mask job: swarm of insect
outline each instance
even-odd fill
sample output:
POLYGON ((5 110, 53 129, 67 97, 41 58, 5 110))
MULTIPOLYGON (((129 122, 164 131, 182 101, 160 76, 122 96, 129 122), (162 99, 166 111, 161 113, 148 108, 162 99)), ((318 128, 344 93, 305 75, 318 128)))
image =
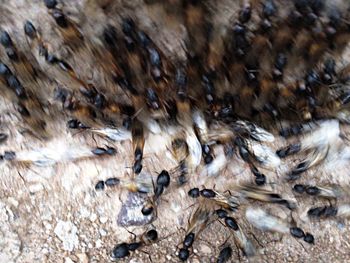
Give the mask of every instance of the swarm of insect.
POLYGON ((155 230, 153 223, 166 227, 162 212, 173 209, 179 227, 175 258, 183 262, 201 256, 194 248, 203 236, 208 237, 213 224, 226 234, 214 258, 218 262, 229 262, 234 254, 258 262, 262 259, 262 246, 254 233, 271 232, 306 246, 317 244, 317 236, 306 226, 320 219, 344 219, 350 216, 348 186, 338 183, 323 183, 315 170, 330 173, 338 167, 344 167, 350 157, 347 134, 343 131, 350 122, 350 65, 343 62, 350 38, 350 6, 346 1, 310 0, 244 0, 231 3, 232 11, 228 19, 220 18, 219 8, 210 1, 185 0, 143 1, 150 14, 160 12, 165 30, 180 28, 185 32, 174 55, 134 11, 128 9, 118 12, 121 4, 108 0, 86 0, 78 8, 82 15, 78 20, 71 14, 69 1, 43 0, 42 4, 62 46, 58 48, 38 20, 24 20, 20 33, 25 40, 24 47, 15 35, 20 30, 0 30, 0 90, 2 98, 13 105, 22 125, 20 132, 32 140, 39 140, 41 147, 14 147, 7 143, 8 135, 1 130, 0 137, 1 150, 0 161, 9 166, 44 167, 72 163, 99 161, 106 165, 122 159, 125 173, 95 178, 90 188, 98 198, 113 191, 141 197, 141 205, 133 216, 145 219, 147 230, 133 240, 122 238, 110 250, 109 258, 114 261, 135 256, 137 250, 146 252, 152 262, 152 252, 147 248, 167 238, 167 234, 155 230), (79 138, 79 143, 69 146, 63 137, 79 138), (86 137, 96 138, 104 143, 86 144, 86 137), (83 68, 93 68, 92 78, 83 68), (53 128, 56 121, 62 124, 59 129, 53 128), (307 210, 303 200, 308 200, 307 210))

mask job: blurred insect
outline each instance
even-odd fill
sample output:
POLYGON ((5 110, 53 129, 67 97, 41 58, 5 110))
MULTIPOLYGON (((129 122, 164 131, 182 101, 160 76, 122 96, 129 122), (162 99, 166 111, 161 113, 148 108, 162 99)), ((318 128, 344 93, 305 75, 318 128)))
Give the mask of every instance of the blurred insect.
POLYGON ((193 198, 198 198, 200 196, 200 192, 199 188, 193 188, 188 191, 188 195, 193 198))
POLYGON ((227 32, 225 28, 220 25, 216 25, 214 24, 212 29, 210 30, 208 40, 208 53, 206 57, 206 61, 204 70, 210 74, 208 75, 212 75, 212 73, 217 73, 222 67, 225 54, 225 42, 227 38, 227 32))
POLYGON ((78 27, 76 23, 65 15, 62 10, 56 7, 56 5, 49 5, 51 6, 46 5, 49 10, 49 13, 55 21, 63 38, 64 42, 74 49, 74 48, 78 48, 83 43, 82 41, 84 38, 78 27))
POLYGON ((76 119, 70 119, 67 123, 67 127, 70 129, 81 129, 83 130, 86 129, 90 128, 86 126, 78 120, 76 119))
POLYGON ((251 165, 251 170, 253 174, 255 177, 255 183, 259 186, 264 185, 266 182, 266 176, 259 171, 254 165, 251 165))
POLYGON ((58 3, 57 4, 57 0, 43 0, 43 1, 45 5, 48 9, 52 9, 56 7, 58 3))
POLYGON ((225 246, 222 250, 221 248, 217 261, 217 263, 224 263, 226 262, 231 258, 232 254, 232 248, 229 246, 225 246))
POLYGON ((323 186, 313 186, 307 185, 297 184, 293 186, 293 189, 296 193, 301 194, 305 193, 311 196, 322 197, 328 199, 337 199, 345 195, 344 191, 338 186, 337 185, 323 186))
POLYGON ((202 153, 205 164, 211 164, 214 158, 213 157, 211 148, 209 144, 208 135, 208 130, 206 122, 203 115, 198 111, 197 111, 193 113, 193 121, 195 129, 196 134, 202 146, 202 153))
POLYGON ((19 103, 17 108, 22 117, 24 121, 29 127, 29 132, 33 135, 41 139, 47 139, 51 137, 50 132, 46 125, 47 123, 45 119, 47 115, 43 108, 44 106, 41 101, 31 93, 29 93, 26 99, 19 103))
POLYGON ((276 154, 267 146, 253 140, 248 140, 241 137, 236 137, 234 142, 238 149, 239 154, 243 161, 247 162, 251 166, 255 164, 264 166, 270 168, 276 167, 280 164, 280 160, 276 154))
POLYGON ((308 154, 306 158, 297 165, 289 172, 286 179, 291 181, 296 180, 301 176, 300 174, 304 172, 310 168, 317 165, 326 160, 327 157, 330 150, 337 145, 337 141, 339 138, 340 131, 339 128, 339 122, 336 120, 327 120, 317 123, 316 129, 315 129, 301 140, 300 146, 300 152, 305 152, 308 154))
POLYGON ((184 66, 179 66, 176 68, 175 75, 175 81, 174 79, 176 90, 177 100, 181 101, 179 102, 178 102, 181 106, 187 98, 187 83, 188 79, 187 78, 187 74, 184 66))
POLYGON ((0 37, 0 42, 5 49, 5 51, 7 55, 12 63, 15 69, 17 74, 21 76, 21 77, 25 82, 30 81, 34 83, 37 76, 37 73, 34 67, 23 53, 17 49, 10 36, 6 31, 2 31, 0 37))
MULTIPOLYGON (((211 189, 207 189, 205 188, 201 190, 200 189, 199 193, 201 196, 211 201, 215 204, 218 205, 223 208, 234 211, 239 207, 240 203, 238 198, 234 195, 227 196, 220 193, 211 189)), ((196 198, 200 196, 198 195, 197 197, 197 189, 193 188, 191 192, 191 197, 196 198)))
POLYGON ((235 242, 239 249, 241 249, 243 253, 246 257, 252 257, 256 255, 256 249, 253 244, 247 237, 246 235, 233 217, 229 216, 226 213, 226 216, 222 216, 220 220, 224 222, 222 224, 229 228, 232 233, 233 233, 235 240, 235 242))
POLYGON ((132 138, 132 133, 123 127, 118 128, 116 127, 111 128, 107 127, 105 128, 93 128, 89 129, 92 133, 107 137, 109 139, 113 141, 118 141, 131 140, 132 138))
POLYGON ((148 216, 154 213, 154 216, 157 216, 156 207, 156 203, 159 198, 163 193, 165 188, 169 187, 170 181, 170 177, 169 173, 165 170, 163 170, 158 176, 156 182, 156 184, 154 188, 154 192, 153 196, 148 198, 148 199, 143 206, 141 211, 144 216, 148 216))
POLYGON ((9 67, 5 64, 0 62, 0 77, 1 83, 7 86, 14 94, 18 99, 22 99, 22 100, 27 98, 27 93, 22 85, 18 79, 12 72, 9 67))
POLYGON ((229 48, 230 53, 232 53, 235 57, 240 58, 244 57, 247 53, 250 46, 250 44, 247 38, 247 33, 248 31, 244 24, 236 23, 231 30, 232 34, 232 38, 230 47, 229 48))
POLYGON ((8 135, 4 133, 0 133, 0 144, 1 144, 5 142, 6 142, 7 138, 8 140, 8 135))
POLYGON ((132 252, 136 250, 150 245, 154 243, 158 240, 158 234, 156 230, 152 229, 147 231, 140 236, 139 241, 130 243, 121 243, 116 245, 113 249, 110 256, 111 260, 114 261, 130 256, 130 252, 132 252))
POLYGON ((134 161, 133 170, 135 174, 139 174, 140 173, 142 169, 142 165, 143 151, 145 140, 143 127, 140 121, 135 120, 133 123, 132 130, 132 138, 134 157, 134 161))
POLYGON ((13 151, 4 151, 4 154, 2 155, 2 159, 9 161, 11 161, 15 159, 16 157, 16 153, 13 151))
POLYGON ((277 11, 277 8, 275 3, 274 0, 265 0, 263 3, 263 8, 262 12, 264 17, 269 18, 275 15, 277 11))
POLYGON ((181 185, 187 182, 187 181, 186 177, 189 171, 188 165, 188 161, 187 159, 189 155, 189 151, 188 146, 185 140, 181 138, 175 138, 172 142, 172 147, 171 151, 174 157, 177 161, 179 165, 176 169, 179 173, 179 175, 177 179, 178 184, 181 185))
POLYGON ((131 192, 147 193, 151 193, 153 191, 152 182, 150 178, 146 178, 139 176, 134 179, 120 178, 118 178, 114 177, 106 179, 105 181, 101 180, 96 183, 95 188, 96 191, 104 190, 106 186, 108 188, 120 187, 127 190, 131 192))
POLYGON ((145 98, 146 96, 146 103, 150 111, 150 115, 153 119, 160 120, 165 119, 169 117, 167 108, 166 107, 166 102, 163 102, 156 92, 153 88, 147 88, 145 98))
POLYGON ((52 64, 58 63, 59 59, 53 55, 49 54, 49 50, 48 43, 44 42, 41 35, 31 21, 27 20, 24 25, 24 32, 26 36, 26 39, 32 51, 32 52, 36 52, 34 54, 38 53, 40 57, 44 57, 46 61, 52 64))
MULTIPOLYGON (((44 148, 40 148, 32 150, 28 150, 20 151, 16 153, 16 158, 12 161, 21 164, 32 164, 38 166, 51 166, 57 164, 57 163, 77 161, 83 159, 94 158, 99 155, 101 148, 93 149, 86 146, 78 145, 67 145, 63 142, 51 142, 44 148)), ((110 147, 106 148, 108 149, 103 149, 104 154, 112 155, 115 154, 115 149, 110 147)))
POLYGON ((239 22, 243 24, 248 22, 250 20, 251 16, 251 12, 252 12, 251 8, 251 4, 247 1, 246 0, 242 8, 239 13, 239 19, 238 17, 239 22))
MULTIPOLYGON (((72 93, 67 93, 67 96, 60 97, 59 95, 55 97, 62 102, 63 109, 68 110, 69 114, 71 114, 73 118, 77 119, 82 123, 83 123, 85 127, 96 127, 98 130, 102 125, 101 120, 99 120, 96 110, 91 106, 83 102, 78 100, 74 97, 72 93)), ((59 93, 62 91, 56 91, 59 93)))
POLYGON ((249 223, 260 230, 267 231, 277 232, 283 234, 289 234, 296 238, 302 238, 306 242, 312 244, 314 243, 314 239, 311 233, 307 233, 307 236, 302 229, 298 227, 292 226, 288 223, 285 222, 278 218, 267 213, 261 209, 257 208, 247 208, 245 215, 249 223))
POLYGON ((283 72, 285 67, 287 63, 287 58, 285 54, 281 53, 278 53, 276 57, 273 72, 273 76, 275 80, 281 80, 283 77, 283 72))
POLYGON ((206 8, 204 4, 199 1, 190 1, 185 3, 184 10, 184 14, 185 24, 188 34, 188 39, 186 42, 186 47, 192 57, 201 58, 202 54, 206 54, 207 46, 207 42, 208 34, 210 26, 208 19, 210 15, 206 8))
POLYGON ((183 248, 180 249, 179 252, 178 256, 181 261, 185 261, 189 258, 190 254, 189 249, 192 245, 194 241, 207 226, 210 220, 213 215, 213 213, 206 203, 202 201, 201 200, 198 207, 191 216, 189 220, 188 226, 186 231, 186 235, 183 244, 183 248))
POLYGON ((328 84, 332 83, 337 74, 335 69, 336 65, 335 60, 331 58, 327 58, 329 59, 325 60, 323 67, 322 78, 323 81, 328 84))
POLYGON ((336 206, 329 205, 331 206, 323 206, 311 208, 307 211, 307 214, 309 218, 318 218, 322 219, 335 218, 346 218, 350 216, 350 206, 347 204, 344 204, 336 206))
POLYGON ((291 144, 286 147, 283 148, 276 151, 276 154, 281 158, 285 158, 289 156, 297 153, 301 150, 301 146, 300 143, 295 143, 297 144, 291 144))
POLYGON ((98 147, 92 150, 92 152, 93 154, 98 156, 107 155, 115 155, 116 153, 116 149, 112 147, 108 147, 104 148, 100 147, 98 147))
POLYGON ((279 131, 279 134, 283 137, 287 138, 293 136, 301 134, 303 131, 303 126, 297 124, 297 125, 289 127, 283 128, 279 131))
POLYGON ((43 104, 36 95, 36 94, 31 91, 26 90, 22 85, 18 78, 14 75, 7 65, 0 62, 0 83, 4 84, 10 92, 9 94, 6 90, 2 90, 2 96, 7 99, 16 103, 16 110, 21 116, 28 128, 23 126, 24 130, 22 131, 26 131, 38 138, 42 139, 46 139, 50 137, 49 131, 46 127, 45 117, 47 117, 43 104))
POLYGON ((260 188, 250 185, 242 185, 238 186, 235 186, 229 189, 234 193, 237 193, 239 196, 239 198, 256 200, 259 201, 264 202, 275 203, 283 205, 292 210, 293 209, 295 208, 295 204, 288 200, 284 199, 278 194, 265 189, 260 188))
POLYGON ((214 83, 213 82, 212 77, 206 74, 203 74, 202 79, 202 85, 204 92, 205 98, 208 105, 210 105, 214 104, 216 100, 214 83))

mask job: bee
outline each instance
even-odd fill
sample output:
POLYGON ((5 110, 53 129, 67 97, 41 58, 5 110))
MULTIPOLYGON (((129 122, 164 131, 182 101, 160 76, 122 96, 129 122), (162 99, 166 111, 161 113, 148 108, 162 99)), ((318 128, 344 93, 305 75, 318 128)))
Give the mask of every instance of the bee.
POLYGON ((114 261, 130 256, 130 252, 132 252, 143 247, 148 246, 154 243, 158 240, 158 232, 154 229, 152 229, 147 231, 140 236, 139 241, 130 243, 121 243, 116 245, 113 249, 110 256, 111 260, 114 261))

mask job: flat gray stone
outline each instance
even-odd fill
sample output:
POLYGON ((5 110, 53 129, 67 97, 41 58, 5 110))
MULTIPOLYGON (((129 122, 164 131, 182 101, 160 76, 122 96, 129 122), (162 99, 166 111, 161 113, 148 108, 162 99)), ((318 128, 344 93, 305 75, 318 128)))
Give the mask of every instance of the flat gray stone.
POLYGON ((118 216, 118 217, 117 221, 118 225, 127 227, 128 226, 139 226, 147 224, 151 222, 153 217, 152 215, 148 216, 144 216, 141 212, 144 203, 147 198, 147 194, 133 193, 130 192, 127 197, 127 199, 125 203, 123 203, 122 207, 118 216))

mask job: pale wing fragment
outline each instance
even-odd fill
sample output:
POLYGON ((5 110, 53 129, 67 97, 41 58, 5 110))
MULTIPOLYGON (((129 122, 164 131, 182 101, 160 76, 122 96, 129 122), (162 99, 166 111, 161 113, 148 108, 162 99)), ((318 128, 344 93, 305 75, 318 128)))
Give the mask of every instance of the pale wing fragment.
POLYGON ((91 129, 91 132, 105 136, 114 141, 120 141, 131 140, 131 132, 125 129, 121 128, 103 128, 99 129, 91 129))
POLYGON ((253 225, 255 227, 261 230, 266 231, 278 232, 284 234, 288 234, 290 230, 290 226, 289 225, 278 218, 268 214, 264 211, 262 209, 256 208, 248 208, 246 211, 245 215, 249 223, 253 225))

